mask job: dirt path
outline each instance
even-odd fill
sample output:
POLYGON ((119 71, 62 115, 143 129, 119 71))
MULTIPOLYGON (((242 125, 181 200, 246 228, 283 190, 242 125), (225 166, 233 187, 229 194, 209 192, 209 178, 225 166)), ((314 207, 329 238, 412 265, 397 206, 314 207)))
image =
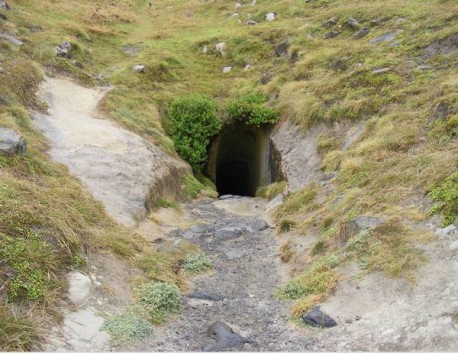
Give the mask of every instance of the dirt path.
POLYGON ((210 200, 195 202, 187 207, 195 225, 187 230, 176 231, 170 235, 176 240, 182 238, 188 239, 198 244, 214 262, 214 270, 209 274, 194 280, 194 289, 182 300, 182 310, 179 317, 162 327, 155 328, 155 333, 149 341, 130 347, 122 347, 122 350, 175 351, 187 351, 212 350, 299 351, 307 350, 310 346, 310 339, 302 332, 288 323, 288 303, 278 301, 273 295, 281 281, 280 270, 280 263, 277 253, 277 244, 273 231, 263 218, 265 209, 265 200, 253 198, 236 198, 214 202, 210 200), (230 337, 223 343, 212 340, 206 331, 213 322, 221 322, 232 328, 236 334, 246 339, 230 337))

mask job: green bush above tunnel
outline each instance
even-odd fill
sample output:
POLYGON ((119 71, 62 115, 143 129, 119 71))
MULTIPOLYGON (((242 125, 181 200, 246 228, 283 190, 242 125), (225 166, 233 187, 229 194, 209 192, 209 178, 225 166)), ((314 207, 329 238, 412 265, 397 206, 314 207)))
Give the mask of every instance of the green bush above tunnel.
POLYGON ((278 122, 279 118, 279 114, 278 110, 266 106, 267 97, 259 93, 252 93, 240 99, 230 101, 226 106, 226 111, 230 119, 230 122, 240 122, 249 125, 253 125, 258 127, 265 124, 274 124, 278 122))
POLYGON ((210 98, 202 95, 197 94, 175 99, 171 104, 168 113, 171 126, 171 135, 177 151, 191 166, 195 172, 200 172, 207 159, 207 147, 212 136, 218 134, 221 129, 221 122, 217 115, 217 104, 210 98))

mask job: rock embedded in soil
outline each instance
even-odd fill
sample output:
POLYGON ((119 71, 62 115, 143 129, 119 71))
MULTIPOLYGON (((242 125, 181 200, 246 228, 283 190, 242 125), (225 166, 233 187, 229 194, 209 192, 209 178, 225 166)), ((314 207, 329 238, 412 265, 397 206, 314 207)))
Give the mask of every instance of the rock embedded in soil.
POLYGON ((72 271, 67 277, 68 282, 69 286, 68 297, 71 302, 76 305, 82 305, 88 300, 90 293, 92 285, 91 279, 86 275, 82 273, 77 271, 72 271))
POLYGON ((303 317, 303 322, 312 326, 322 328, 328 328, 332 327, 337 326, 337 322, 328 315, 322 312, 319 308, 320 307, 314 307, 311 311, 307 312, 303 317))
POLYGON ((241 347, 246 343, 250 343, 251 341, 237 334, 231 327, 226 324, 222 322, 215 322, 209 326, 207 332, 208 336, 214 339, 214 343, 210 343, 205 345, 203 349, 205 351, 220 351, 230 349, 230 348, 241 347))
POLYGON ((197 290, 190 294, 189 293, 189 298, 196 299, 211 301, 220 301, 224 299, 220 296, 216 294, 211 293, 203 290, 197 290))
POLYGON ((15 154, 26 155, 26 143, 23 137, 19 134, 13 130, 5 128, 0 128, 0 153, 11 155, 15 154))

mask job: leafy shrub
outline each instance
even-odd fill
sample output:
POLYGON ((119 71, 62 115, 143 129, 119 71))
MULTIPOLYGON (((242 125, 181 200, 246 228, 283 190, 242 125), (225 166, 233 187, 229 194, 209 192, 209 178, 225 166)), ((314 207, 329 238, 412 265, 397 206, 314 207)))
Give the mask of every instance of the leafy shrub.
POLYGON ((180 309, 180 292, 177 286, 173 284, 158 282, 160 283, 151 283, 143 285, 139 290, 139 300, 136 307, 143 313, 147 313, 147 318, 154 323, 162 323, 168 320, 172 314, 178 313, 180 309))
POLYGON ((189 162, 194 171, 201 171, 204 164, 207 159, 207 148, 212 136, 216 135, 221 129, 221 123, 217 116, 217 107, 215 102, 207 96, 195 95, 175 99, 171 104, 168 112, 168 116, 170 120, 171 134, 172 140, 174 141, 176 150, 183 158, 189 162))
POLYGON ((213 266, 211 259, 206 256, 204 252, 193 253, 188 255, 184 262, 183 269, 188 273, 193 274, 197 274, 205 272, 210 270, 213 266))
POLYGON ((447 226, 453 223, 456 217, 458 208, 458 172, 456 172, 451 175, 445 179, 442 183, 431 190, 430 195, 433 200, 440 203, 430 210, 430 214, 442 213, 443 219, 442 226, 447 226))
POLYGON ((249 125, 253 125, 258 127, 265 124, 276 124, 279 120, 279 111, 275 109, 264 106, 267 101, 267 97, 259 93, 254 93, 237 100, 230 101, 226 106, 226 111, 232 122, 240 122, 249 125))
POLYGON ((129 343, 148 338, 152 332, 152 328, 150 324, 141 318, 132 313, 126 313, 117 315, 106 320, 103 328, 111 335, 113 339, 113 343, 117 346, 124 344, 129 343))

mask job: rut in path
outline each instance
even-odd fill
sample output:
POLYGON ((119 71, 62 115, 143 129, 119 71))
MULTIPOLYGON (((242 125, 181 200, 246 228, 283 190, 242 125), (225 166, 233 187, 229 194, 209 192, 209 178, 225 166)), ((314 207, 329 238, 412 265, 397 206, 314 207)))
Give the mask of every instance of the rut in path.
POLYGON ((276 240, 272 230, 262 218, 263 200, 247 198, 235 198, 221 201, 204 200, 187 206, 193 220, 205 221, 205 224, 198 224, 185 231, 177 231, 171 235, 175 239, 186 238, 198 244, 214 262, 214 270, 208 275, 203 276, 194 281, 194 290, 204 291, 222 299, 218 301, 195 299, 188 296, 183 299, 181 312, 177 318, 162 327, 156 328, 153 337, 147 342, 134 346, 134 350, 173 351, 198 351, 212 343, 207 334, 208 327, 214 322, 223 322, 232 328, 237 333, 251 342, 228 348, 234 350, 268 351, 277 350, 307 350, 311 345, 311 340, 302 332, 288 323, 288 303, 278 301, 273 295, 280 282, 279 263, 276 240), (214 205, 229 205, 236 209, 240 209, 249 205, 252 209, 259 210, 257 215, 244 216, 231 213, 214 205))

